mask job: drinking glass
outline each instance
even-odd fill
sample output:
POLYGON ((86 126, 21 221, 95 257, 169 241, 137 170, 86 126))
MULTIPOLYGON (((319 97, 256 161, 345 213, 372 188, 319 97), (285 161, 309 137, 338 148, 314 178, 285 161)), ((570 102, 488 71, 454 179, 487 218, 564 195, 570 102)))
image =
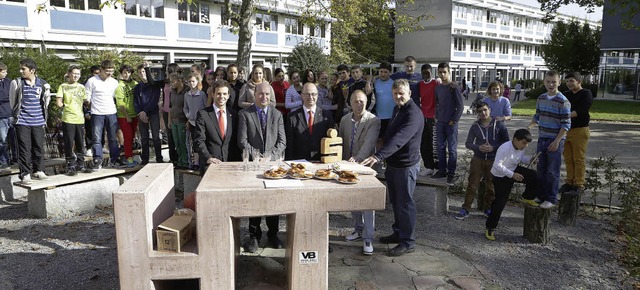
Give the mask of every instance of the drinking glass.
POLYGON ((252 159, 254 164, 254 170, 260 171, 259 170, 260 166, 259 163, 262 158, 262 155, 259 150, 254 150, 251 155, 252 155, 252 159))
POLYGON ((247 171, 248 169, 248 165, 250 154, 250 148, 244 148, 242 152, 243 168, 244 171, 247 171))

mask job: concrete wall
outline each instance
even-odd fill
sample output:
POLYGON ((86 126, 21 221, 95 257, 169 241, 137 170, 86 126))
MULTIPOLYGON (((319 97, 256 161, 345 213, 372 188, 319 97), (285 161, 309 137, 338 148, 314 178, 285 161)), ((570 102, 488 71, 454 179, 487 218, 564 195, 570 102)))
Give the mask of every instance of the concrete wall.
POLYGON ((402 62, 407 55, 411 55, 416 58, 418 63, 428 62, 435 63, 443 61, 448 61, 451 59, 452 39, 452 1, 426 0, 416 0, 414 5, 408 6, 404 12, 411 16, 416 17, 423 15, 432 15, 425 21, 421 21, 420 25, 424 26, 424 29, 402 34, 396 34, 395 49, 395 61, 402 62))

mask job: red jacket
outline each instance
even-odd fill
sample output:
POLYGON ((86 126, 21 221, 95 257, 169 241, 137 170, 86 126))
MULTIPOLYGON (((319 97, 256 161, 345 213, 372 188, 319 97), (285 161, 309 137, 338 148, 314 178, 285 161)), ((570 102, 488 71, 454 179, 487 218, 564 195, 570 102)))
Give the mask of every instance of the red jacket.
POLYGON ((424 117, 432 119, 435 118, 436 103, 435 94, 435 89, 438 84, 435 79, 433 79, 427 83, 423 80, 419 82, 418 87, 419 87, 420 99, 421 110, 424 117))

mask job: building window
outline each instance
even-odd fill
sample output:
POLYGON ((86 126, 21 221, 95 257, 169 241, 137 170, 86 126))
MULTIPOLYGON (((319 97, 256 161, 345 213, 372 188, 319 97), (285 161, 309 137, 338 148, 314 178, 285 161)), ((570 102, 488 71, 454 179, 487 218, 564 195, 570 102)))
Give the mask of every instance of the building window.
MULTIPOLYGON (((71 9, 76 10, 99 10, 100 0, 68 0, 68 2, 64 0, 51 0, 50 3, 51 6, 71 9)), ((24 1, 16 1, 6 0, 9 2, 17 2, 24 3, 24 1)))
POLYGON ((277 16, 268 14, 265 12, 257 12, 256 15, 256 22, 255 24, 258 30, 269 31, 277 31, 277 16))
POLYGON ((514 16, 513 23, 514 21, 514 26, 518 28, 521 28, 522 26, 522 17, 518 16, 514 16))
POLYGON ((457 37, 454 37, 454 50, 457 51, 466 51, 466 39, 457 37))
POLYGON ((534 28, 535 26, 535 22, 537 22, 533 19, 529 18, 525 18, 525 28, 530 30, 534 28))
POLYGON ((530 42, 534 42, 534 39, 532 38, 526 38, 525 36, 524 40, 530 42))
POLYGON ((8 2, 25 3, 25 1, 23 0, 4 0, 8 2))
POLYGON ((471 20, 476 21, 482 21, 482 20, 484 13, 482 9, 477 8, 473 8, 469 7, 468 9, 469 13, 471 16, 471 20))
POLYGON ((298 19, 290 18, 285 18, 285 32, 291 34, 304 35, 304 25, 300 23, 298 23, 298 19))
POLYGON ((479 39, 472 39, 470 42, 471 47, 471 51, 474 52, 480 52, 481 50, 481 40, 479 39))
POLYGON ((164 2, 161 0, 126 0, 123 8, 126 14, 138 16, 142 17, 155 18, 164 18, 164 2))
POLYGON ((184 1, 178 5, 178 16, 179 20, 191 22, 196 23, 209 23, 210 19, 209 12, 209 5, 207 4, 193 2, 192 4, 189 4, 185 1, 184 1))
POLYGON ((508 14, 501 14, 500 19, 500 24, 503 26, 509 26, 510 24, 510 20, 511 16, 508 14))
POLYGON ((476 31, 472 30, 470 33, 471 35, 475 35, 482 36, 483 34, 483 32, 481 31, 476 31))
POLYGON ((512 38, 515 40, 522 40, 522 37, 520 36, 513 36, 512 38))
POLYGON ((485 34, 489 37, 497 37, 497 33, 494 33, 488 32, 485 34))
POLYGON ((320 37, 322 38, 326 38, 326 28, 325 24, 321 24, 323 25, 320 25, 320 37))
POLYGON ((502 54, 508 54, 508 43, 500 43, 499 46, 499 53, 502 54))
POLYGON ((524 45, 524 54, 527 55, 531 55, 533 50, 533 47, 530 45, 524 45))
POLYGON ((535 46, 534 48, 535 56, 540 57, 541 57, 541 48, 539 46, 535 46))
POLYGON ((488 10, 487 13, 487 23, 495 24, 497 21, 497 12, 492 11, 488 10))
POLYGON ((495 49, 496 43, 495 41, 486 41, 485 44, 485 49, 487 53, 495 53, 495 49))
POLYGON ((500 34, 500 38, 505 39, 510 39, 511 37, 510 35, 504 34, 500 34))
POLYGON ((310 36, 325 38, 326 34, 325 33, 325 25, 323 24, 316 26, 310 26, 309 28, 309 32, 310 36))
MULTIPOLYGON (((233 25, 231 18, 228 14, 224 6, 225 5, 222 5, 221 10, 221 21, 222 25, 231 26, 233 25)), ((232 5, 231 8, 232 13, 237 14, 239 11, 239 7, 236 5, 232 5)))
POLYGON ((512 54, 515 55, 520 55, 521 53, 521 45, 519 44, 512 44, 512 54))
POLYGON ((467 34, 467 30, 465 29, 454 29, 454 34, 467 34))
POLYGON ((459 19, 466 19, 466 11, 467 7, 466 6, 462 6, 460 5, 454 4, 454 10, 456 14, 456 18, 459 19))

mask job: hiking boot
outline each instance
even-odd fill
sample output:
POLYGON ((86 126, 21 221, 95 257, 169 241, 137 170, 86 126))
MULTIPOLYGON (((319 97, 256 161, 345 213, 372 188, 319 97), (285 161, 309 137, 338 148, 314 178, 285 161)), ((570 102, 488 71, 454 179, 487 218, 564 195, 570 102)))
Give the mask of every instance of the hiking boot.
POLYGON ((359 233, 355 231, 345 237, 345 241, 354 241, 358 240, 362 238, 362 233, 359 233))
POLYGON ((39 172, 32 173, 31 176, 33 179, 40 180, 45 180, 49 178, 43 171, 37 171, 39 172))
POLYGON ((494 234, 494 230, 492 229, 486 229, 485 234, 486 239, 490 240, 491 241, 495 241, 496 239, 495 235, 494 234))
POLYGON ((459 220, 463 220, 467 217, 469 216, 469 212, 465 209, 463 208, 456 216, 455 214, 455 219, 459 220))

